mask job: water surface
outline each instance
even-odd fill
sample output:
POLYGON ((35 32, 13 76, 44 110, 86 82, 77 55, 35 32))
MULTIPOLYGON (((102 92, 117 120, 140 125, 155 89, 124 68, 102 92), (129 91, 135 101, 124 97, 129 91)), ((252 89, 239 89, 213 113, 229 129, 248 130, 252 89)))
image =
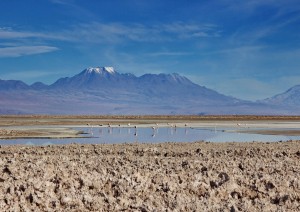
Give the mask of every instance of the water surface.
POLYGON ((15 144, 38 145, 61 144, 77 143, 88 144, 105 144, 128 143, 133 143, 137 142, 142 143, 175 142, 188 142, 199 141, 222 142, 242 142, 261 141, 268 142, 294 140, 300 140, 300 136, 274 135, 264 135, 253 133, 249 134, 244 129, 244 132, 236 132, 236 128, 219 128, 213 127, 209 128, 201 127, 180 127, 176 128, 166 127, 157 128, 147 127, 136 128, 124 127, 73 127, 73 129, 85 131, 87 137, 83 138, 50 139, 18 139, 0 140, 0 144, 9 145, 15 144))

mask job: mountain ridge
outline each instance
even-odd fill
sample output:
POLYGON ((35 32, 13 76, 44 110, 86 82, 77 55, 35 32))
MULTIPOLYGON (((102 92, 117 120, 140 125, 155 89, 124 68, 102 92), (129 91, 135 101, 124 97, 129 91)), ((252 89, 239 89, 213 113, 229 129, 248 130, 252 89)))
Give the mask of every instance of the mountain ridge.
POLYGON ((119 73, 112 67, 89 67, 71 77, 66 77, 60 78, 53 83, 49 85, 39 82, 29 85, 19 80, 0 80, 0 113, 43 114, 217 114, 221 115, 226 114, 260 114, 267 115, 294 114, 300 110, 292 110, 279 104, 271 103, 267 101, 255 102, 247 101, 222 94, 216 91, 197 84, 187 78, 176 73, 168 74, 145 74, 138 77, 133 74, 127 73, 119 73))
POLYGON ((270 104, 284 105, 282 104, 289 105, 299 105, 300 103, 300 85, 295 85, 284 92, 273 96, 269 98, 262 100, 262 102, 270 104))

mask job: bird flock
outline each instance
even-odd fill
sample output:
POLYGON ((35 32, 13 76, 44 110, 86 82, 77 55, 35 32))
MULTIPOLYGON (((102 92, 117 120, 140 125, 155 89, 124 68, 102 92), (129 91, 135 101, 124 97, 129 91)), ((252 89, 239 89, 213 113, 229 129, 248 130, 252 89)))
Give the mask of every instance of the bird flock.
MULTIPOLYGON (((124 125, 119 124, 113 125, 110 123, 105 124, 93 125, 89 123, 86 123, 87 127, 89 127, 88 133, 92 136, 94 136, 94 128, 99 127, 99 130, 100 136, 103 132, 103 128, 107 128, 109 134, 112 134, 114 128, 118 128, 120 134, 120 129, 123 128, 128 128, 128 134, 130 134, 132 132, 129 130, 133 128, 135 130, 133 135, 136 137, 138 136, 138 126, 136 125, 131 125, 131 123, 123 124, 124 125)), ((176 123, 173 123, 161 124, 156 123, 150 126, 150 127, 152 130, 152 137, 155 137, 158 132, 158 129, 161 127, 168 127, 175 130, 179 127, 176 123)), ((183 126, 187 129, 188 125, 186 122, 183 126)))

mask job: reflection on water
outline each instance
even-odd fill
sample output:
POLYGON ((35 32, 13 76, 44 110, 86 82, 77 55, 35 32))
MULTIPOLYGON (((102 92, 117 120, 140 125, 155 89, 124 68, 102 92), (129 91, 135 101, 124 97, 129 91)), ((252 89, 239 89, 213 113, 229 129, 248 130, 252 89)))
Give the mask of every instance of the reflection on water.
POLYGON ((88 136, 92 136, 92 138, 79 138, 57 139, 26 139, 4 140, 0 140, 0 144, 15 144, 38 145, 61 144, 75 143, 92 144, 98 144, 129 143, 139 142, 140 143, 174 142, 210 141, 213 142, 229 142, 234 141, 238 142, 255 141, 282 141, 300 139, 300 136, 267 135, 252 134, 233 132, 225 132, 232 130, 227 128, 220 129, 214 128, 176 128, 166 127, 160 128, 156 127, 140 128, 135 128, 109 127, 105 128, 101 127, 85 127, 83 128, 73 128, 77 130, 83 130, 88 136))
POLYGON ((225 128, 221 129, 213 128, 191 128, 187 127, 183 128, 165 127, 161 128, 155 127, 139 128, 105 127, 107 128, 99 127, 87 127, 81 128, 75 127, 76 130, 83 130, 87 135, 93 137, 79 138, 57 139, 26 139, 4 140, 0 140, 0 144, 15 144, 38 145, 61 144, 75 143, 92 144, 99 144, 130 143, 138 142, 141 143, 173 142, 185 142, 200 141, 223 142, 237 141, 241 142, 252 141, 282 141, 300 139, 300 136, 267 135, 252 134, 233 132, 232 129, 225 128))

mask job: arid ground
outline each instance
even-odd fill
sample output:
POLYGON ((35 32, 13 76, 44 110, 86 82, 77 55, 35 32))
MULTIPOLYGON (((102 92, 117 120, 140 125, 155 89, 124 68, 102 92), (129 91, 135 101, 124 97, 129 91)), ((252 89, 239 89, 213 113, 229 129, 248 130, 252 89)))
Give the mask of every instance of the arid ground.
MULTIPOLYGON (((40 146, 2 145, 0 149, 0 162, 1 166, 0 183, 0 211, 7 211, 180 211, 300 211, 300 141, 274 142, 258 142, 242 143, 237 142, 217 143, 199 141, 190 143, 132 144, 116 144, 83 145, 79 144, 40 146)), ((161 124, 166 122, 191 124, 195 121, 201 121, 210 123, 216 121, 220 122, 225 121, 242 124, 260 120, 273 122, 281 121, 295 123, 300 120, 296 117, 226 117, 207 118, 201 117, 165 117, 161 119, 157 117, 98 117, 33 117, 1 116, 0 121, 0 128, 29 126, 59 126, 80 125, 127 124, 130 120, 130 124, 161 124)))

